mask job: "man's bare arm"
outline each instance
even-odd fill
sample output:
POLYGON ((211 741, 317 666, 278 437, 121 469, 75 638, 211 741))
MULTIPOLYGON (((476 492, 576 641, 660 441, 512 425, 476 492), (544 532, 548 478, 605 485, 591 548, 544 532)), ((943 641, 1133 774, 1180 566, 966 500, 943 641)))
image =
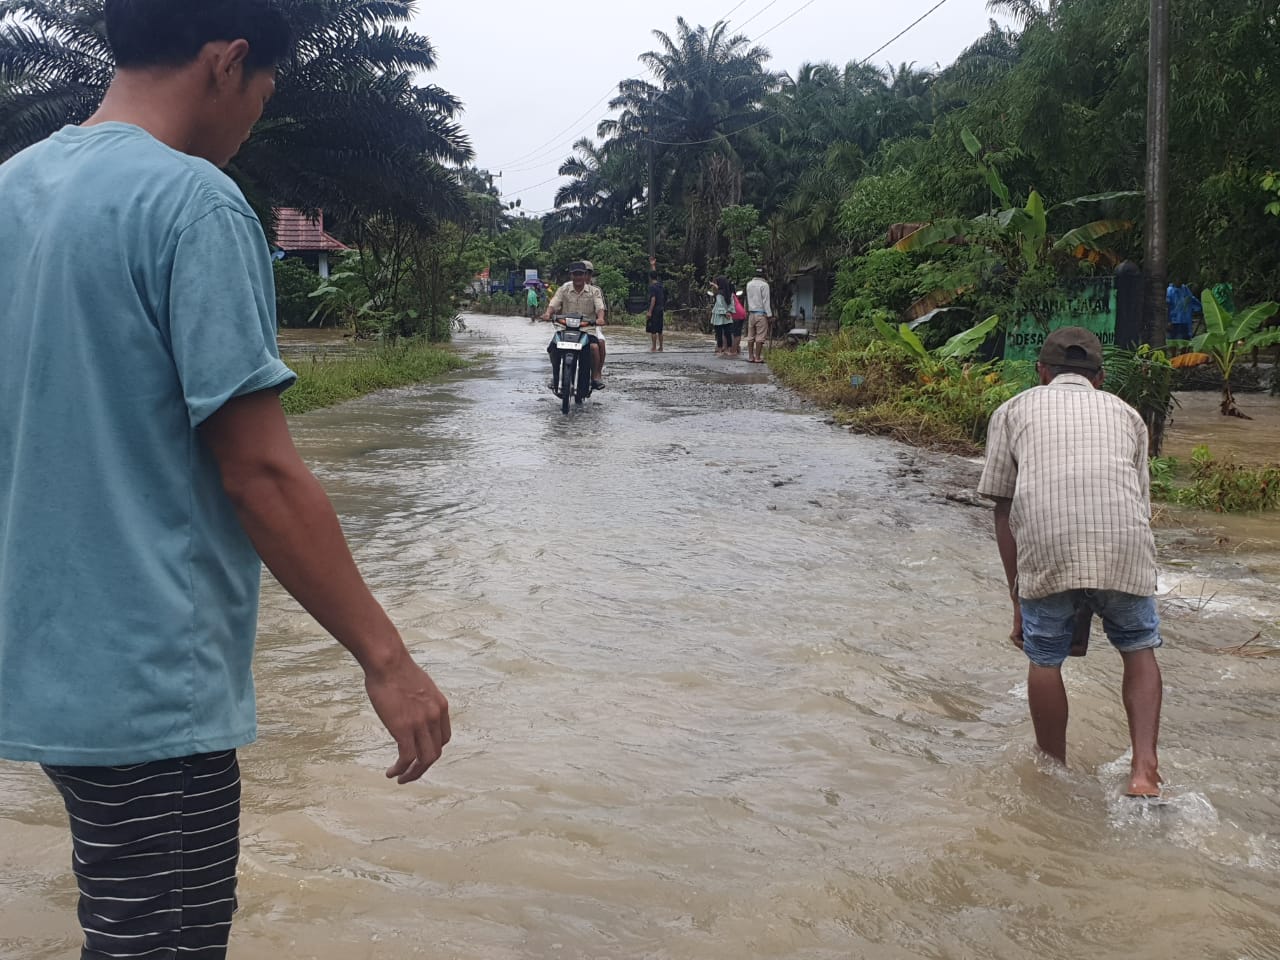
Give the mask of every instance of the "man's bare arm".
POLYGON ((1023 643, 1023 625, 1021 607, 1019 600, 1019 590, 1017 566, 1017 545, 1010 526, 1011 499, 994 497, 995 505, 994 513, 997 544, 1007 580, 1013 611, 1013 624, 1010 634, 1010 641, 1021 650, 1023 643))
POLYGON ((1010 525, 1010 516, 1012 500, 1007 498, 991 498, 995 501, 994 516, 996 538, 1011 597, 1016 604, 1018 597, 1017 551, 1017 546, 1010 525))
POLYGON ((365 673, 365 688, 382 722, 397 743, 399 757, 386 774, 404 783, 418 779, 438 758, 451 736, 447 702, 427 673, 415 664, 394 625, 365 583, 356 566, 330 501, 295 449, 277 393, 268 390, 233 399, 200 426, 199 434, 219 465, 225 490, 262 560, 280 582, 319 623, 353 654, 365 673))

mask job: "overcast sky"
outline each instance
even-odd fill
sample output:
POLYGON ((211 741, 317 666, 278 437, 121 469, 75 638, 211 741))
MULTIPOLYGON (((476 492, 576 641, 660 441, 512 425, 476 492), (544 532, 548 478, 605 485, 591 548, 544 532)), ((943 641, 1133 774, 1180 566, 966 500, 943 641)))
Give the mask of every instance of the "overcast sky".
MULTIPOLYGON (((475 148, 477 165, 503 175, 497 183, 508 200, 521 199, 523 210, 534 214, 551 208, 559 182, 555 170, 570 153, 573 141, 594 133, 621 78, 640 75, 639 53, 656 48, 654 28, 675 35, 677 15, 708 27, 727 15, 734 33, 744 33, 771 51, 770 69, 794 73, 803 62, 862 60, 932 8, 939 0, 743 0, 649 0, 641 2, 542 0, 485 0, 471 3, 428 0, 420 4, 414 27, 435 45, 439 67, 426 78, 464 101, 463 124, 475 148)), ((914 62, 919 68, 947 64, 987 29, 986 0, 943 0, 940 8, 873 58, 876 64, 914 62)))

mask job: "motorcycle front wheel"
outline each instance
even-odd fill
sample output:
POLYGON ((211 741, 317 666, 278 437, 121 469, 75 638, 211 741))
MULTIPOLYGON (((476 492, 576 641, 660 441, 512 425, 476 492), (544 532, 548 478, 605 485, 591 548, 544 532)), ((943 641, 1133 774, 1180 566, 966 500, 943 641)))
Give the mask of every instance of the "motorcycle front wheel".
POLYGON ((563 358, 561 364, 561 377, 560 392, 563 414, 569 415, 570 399, 574 391, 577 357, 570 355, 563 358))

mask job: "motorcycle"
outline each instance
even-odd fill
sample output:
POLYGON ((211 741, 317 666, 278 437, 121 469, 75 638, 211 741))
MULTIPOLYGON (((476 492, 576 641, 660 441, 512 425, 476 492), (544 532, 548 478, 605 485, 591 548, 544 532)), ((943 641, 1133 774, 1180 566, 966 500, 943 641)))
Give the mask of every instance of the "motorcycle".
POLYGON ((591 348, 593 339, 588 332, 598 324, 593 320, 570 315, 551 319, 557 328, 550 347, 559 359, 555 392, 561 401, 562 414, 569 414, 570 399, 579 406, 592 392, 593 357, 591 348))

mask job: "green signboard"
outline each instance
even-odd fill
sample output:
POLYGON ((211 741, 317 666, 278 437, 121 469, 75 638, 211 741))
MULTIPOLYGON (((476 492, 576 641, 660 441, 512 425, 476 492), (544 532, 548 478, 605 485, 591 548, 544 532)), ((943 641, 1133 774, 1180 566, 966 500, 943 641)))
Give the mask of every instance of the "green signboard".
POLYGON ((1112 278, 1107 277, 1080 282, 1056 297, 1039 303, 1016 323, 1007 328, 1004 355, 1005 360, 1036 360, 1045 338, 1049 332, 1064 326, 1079 326, 1094 332, 1105 345, 1115 344, 1116 309, 1112 278), (1047 325, 1037 318, 1048 317, 1047 325))

